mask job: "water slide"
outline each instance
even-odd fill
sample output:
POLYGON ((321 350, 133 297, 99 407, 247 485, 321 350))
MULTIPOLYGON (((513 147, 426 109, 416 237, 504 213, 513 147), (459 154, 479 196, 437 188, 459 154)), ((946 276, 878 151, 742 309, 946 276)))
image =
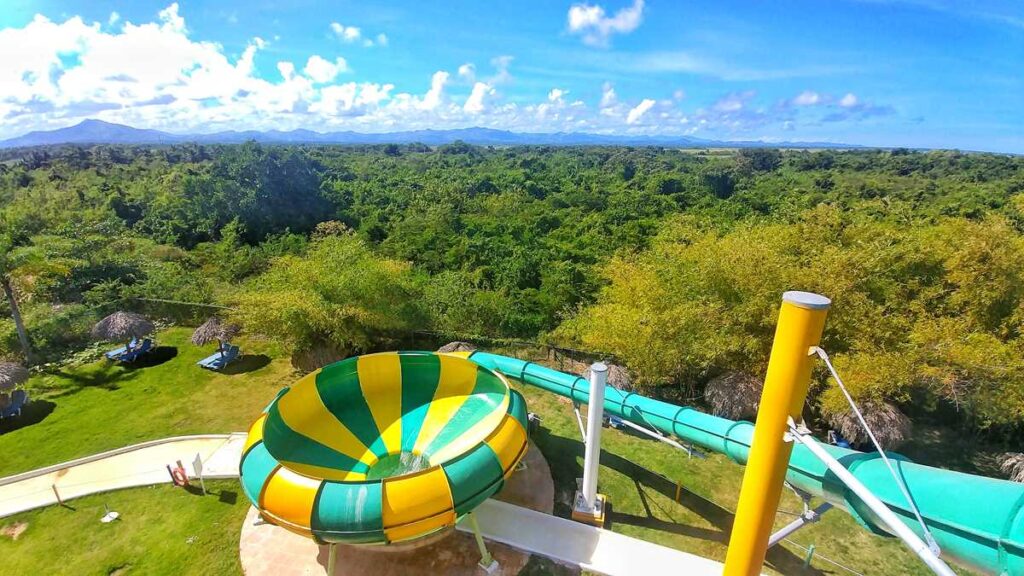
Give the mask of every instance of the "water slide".
POLYGON ((313 372, 279 393, 252 426, 242 453, 240 474, 243 490, 266 520, 322 543, 382 545, 412 541, 454 526, 457 520, 498 491, 527 451, 526 403, 501 374, 464 358, 427 352, 390 352, 350 358, 313 372))
MULTIPOLYGON (((978 476, 916 464, 896 454, 890 454, 896 468, 910 492, 926 524, 942 549, 942 555, 970 568, 989 574, 1024 575, 1024 484, 978 476)), ((682 407, 609 387, 605 391, 604 409, 608 413, 725 455, 740 464, 745 464, 749 455, 754 425, 748 422, 738 422, 706 414, 690 407, 682 407)), ((866 528, 880 534, 886 534, 883 523, 803 445, 795 445, 791 455, 787 480, 795 487, 845 510, 866 528)), ((586 379, 515 358, 478 351, 470 353, 454 353, 506 376, 583 404, 589 401, 589 384, 586 379)), ((827 445, 827 450, 916 532, 921 533, 914 514, 879 456, 827 445)))

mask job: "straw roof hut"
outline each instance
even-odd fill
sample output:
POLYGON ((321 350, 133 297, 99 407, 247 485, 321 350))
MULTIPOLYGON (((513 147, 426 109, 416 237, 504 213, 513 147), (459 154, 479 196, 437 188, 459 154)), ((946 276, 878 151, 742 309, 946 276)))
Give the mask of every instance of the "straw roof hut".
POLYGON ((469 352, 475 351, 478 349, 473 344, 466 342, 458 341, 454 341, 440 347, 437 351, 438 353, 469 352))
POLYGON ((99 321, 92 329, 92 336, 98 340, 111 341, 128 341, 134 338, 142 338, 153 332, 155 328, 153 323, 140 314, 130 312, 118 311, 99 321))
MULTIPOLYGON (((912 430, 911 420, 893 405, 885 402, 867 402, 859 406, 865 420, 883 449, 895 448, 910 437, 912 430)), ((870 439, 863 427, 851 410, 830 416, 829 420, 842 436, 854 444, 865 444, 870 443, 870 439)))
POLYGON ((747 418, 752 418, 756 415, 764 384, 762 379, 744 372, 728 372, 714 378, 707 383, 704 392, 704 397, 711 409, 713 414, 735 420, 747 418))
POLYGON ((199 347, 215 341, 219 343, 231 341, 240 332, 240 328, 237 324, 227 323, 216 317, 211 317, 203 324, 196 329, 191 338, 191 342, 199 347))
POLYGON ((29 371, 19 364, 11 362, 0 362, 0 390, 6 390, 14 387, 27 381, 30 375, 29 371))
MULTIPOLYGON (((625 367, 609 362, 604 362, 608 369, 607 378, 607 383, 613 387, 620 390, 633 391, 633 377, 625 367)), ((560 368, 568 372, 582 375, 586 377, 589 375, 590 365, 591 364, 567 357, 562 357, 560 368)))
POLYGON ((1008 475, 1009 479, 1016 482, 1024 482, 1024 453, 1006 453, 1001 464, 1001 470, 1008 475))

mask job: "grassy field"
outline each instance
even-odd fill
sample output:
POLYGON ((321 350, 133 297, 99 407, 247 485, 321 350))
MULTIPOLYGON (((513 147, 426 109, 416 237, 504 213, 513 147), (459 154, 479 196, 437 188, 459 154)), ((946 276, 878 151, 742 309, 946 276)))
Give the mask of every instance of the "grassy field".
POLYGON ((32 400, 21 417, 0 421, 0 477, 151 439, 184 434, 244 431, 279 389, 293 380, 291 364, 273 344, 265 341, 240 339, 243 357, 226 375, 196 367, 195 362, 212 353, 212 347, 197 347, 188 342, 192 329, 170 328, 157 336, 158 347, 144 362, 128 367, 102 361, 36 376, 30 381, 32 400))
MULTIPOLYGON (((271 343, 255 340, 241 340, 245 357, 232 374, 215 374, 196 367, 193 363, 210 352, 187 344, 190 329, 174 328, 159 333, 160 347, 146 365, 126 369, 101 362, 66 369, 32 379, 35 400, 23 418, 0 422, 0 475, 6 475, 153 438, 182 434, 243 430, 281 387, 295 379, 289 363, 271 343)), ((53 507, 0 520, 0 528, 23 523, 28 527, 16 541, 0 535, 0 557, 5 559, 3 574, 73 573, 78 574, 238 574, 237 537, 248 504, 235 482, 220 482, 206 498, 168 487, 129 490, 71 501, 72 509, 53 507), (124 520, 109 526, 98 523, 104 503, 124 514, 124 520)), ((610 529, 718 560, 723 559, 743 469, 718 455, 694 459, 661 443, 606 428, 599 489, 611 499, 610 529)), ((791 543, 769 552, 768 566, 784 574, 850 574, 823 559, 828 558, 864 574, 927 574, 925 567, 896 540, 871 536, 843 512, 835 511, 791 538, 800 545, 816 547, 810 568, 804 568, 805 550, 791 543)), ((564 400, 536 389, 524 389, 530 409, 543 417, 543 427, 534 439, 549 460, 556 485, 556 513, 567 517, 575 479, 582 474, 583 447, 570 405, 564 400)), ((800 509, 798 500, 787 492, 782 509, 795 512, 800 509)), ((532 563, 529 574, 549 573, 542 563, 532 563)), ((779 513, 779 526, 793 518, 779 513)))

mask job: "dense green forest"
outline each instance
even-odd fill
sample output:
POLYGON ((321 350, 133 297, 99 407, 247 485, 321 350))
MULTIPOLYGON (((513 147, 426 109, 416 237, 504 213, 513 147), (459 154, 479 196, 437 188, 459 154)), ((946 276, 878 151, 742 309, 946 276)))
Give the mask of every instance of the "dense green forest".
MULTIPOLYGON (((1008 440, 1024 435, 1024 158, 952 152, 875 151, 679 150, 653 148, 484 148, 458 143, 443 146, 281 147, 251 143, 237 146, 71 147, 3 151, 0 155, 0 278, 10 294, 0 302, 0 357, 24 357, 8 297, 19 302, 34 363, 53 362, 84 345, 98 310, 133 297, 220 304, 249 331, 278 340, 302 366, 323 359, 403 344, 417 331, 432 330, 456 337, 538 340, 613 356, 633 372, 637 385, 677 397, 697 397, 708 381, 724 373, 763 374, 781 291, 792 289, 816 290, 834 299, 824 344, 861 403, 893 406, 910 415, 941 417, 953 425, 1008 440)), ((813 409, 828 420, 845 413, 845 402, 822 372, 813 391, 813 409)))

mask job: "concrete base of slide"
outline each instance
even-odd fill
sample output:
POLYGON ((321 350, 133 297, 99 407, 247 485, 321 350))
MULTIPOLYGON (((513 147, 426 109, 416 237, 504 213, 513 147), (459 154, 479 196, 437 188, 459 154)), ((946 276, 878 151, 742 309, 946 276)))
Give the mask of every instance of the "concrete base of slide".
MULTIPOLYGON (((461 528, 438 541, 406 549, 389 550, 338 545, 335 576, 384 576, 429 575, 477 576, 483 572, 477 567, 480 557, 472 532, 463 532, 461 528)), ((242 528, 240 540, 240 557, 245 576, 320 576, 325 574, 328 558, 328 548, 278 527, 260 522, 256 509, 250 509, 242 528)), ((495 498, 548 515, 553 512, 554 487, 548 463, 532 443, 524 460, 526 467, 513 475, 495 498)), ((513 576, 519 573, 529 560, 530 554, 504 544, 488 542, 488 549, 498 562, 503 576, 513 576)))

